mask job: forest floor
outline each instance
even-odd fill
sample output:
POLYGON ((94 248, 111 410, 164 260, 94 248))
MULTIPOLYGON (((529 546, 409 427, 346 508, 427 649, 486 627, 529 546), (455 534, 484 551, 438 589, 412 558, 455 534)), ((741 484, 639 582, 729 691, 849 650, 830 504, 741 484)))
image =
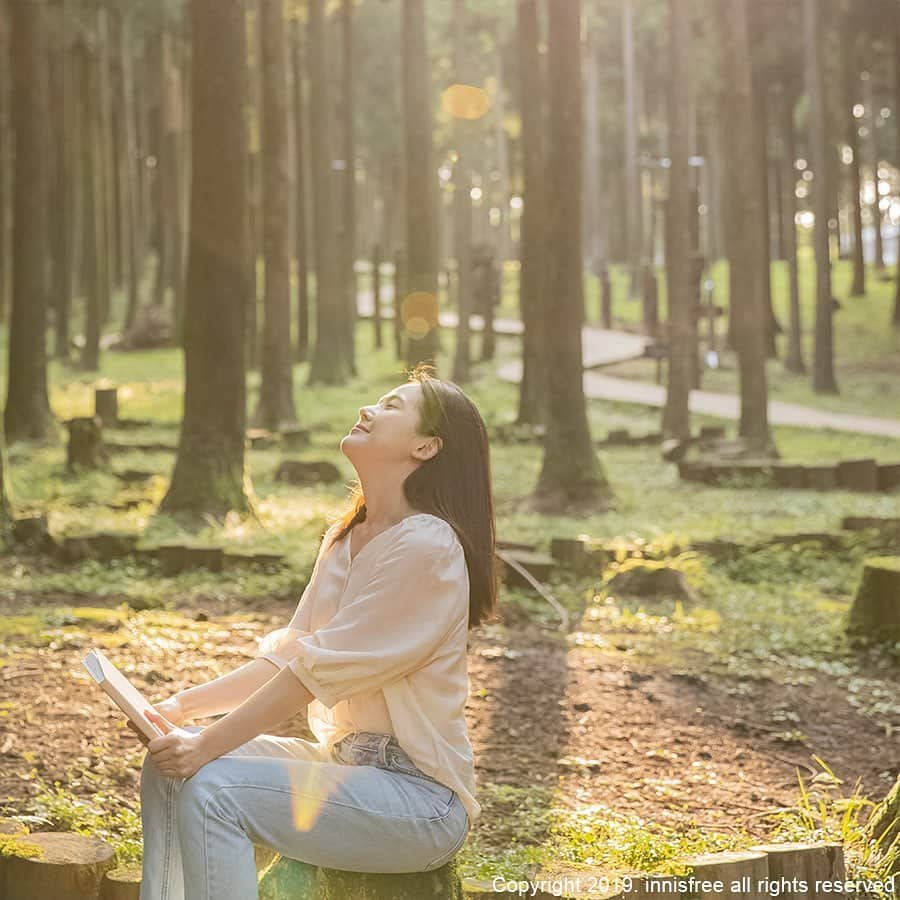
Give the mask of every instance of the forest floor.
MULTIPOLYGON (((764 839, 856 841, 859 823, 900 774, 900 649, 851 646, 843 628, 867 555, 900 552, 899 546, 873 533, 839 534, 842 516, 896 516, 897 495, 707 486, 683 482, 654 445, 597 448, 615 497, 611 509, 580 517, 535 514, 528 503, 543 461, 538 444, 505 443, 498 435, 514 418, 518 388, 495 378, 496 363, 514 354, 519 338, 500 337, 495 361, 475 363, 467 392, 477 404, 491 435, 492 478, 499 539, 527 541, 548 552, 551 539, 585 533, 624 542, 641 542, 683 573, 697 595, 695 603, 616 597, 607 585, 618 564, 581 577, 557 568, 546 584, 570 615, 570 632, 561 634, 554 610, 532 592, 503 586, 499 620, 471 632, 468 717, 483 811, 462 851, 463 870, 475 876, 519 876, 526 867, 551 864, 662 871, 683 853, 741 847, 764 839), (797 531, 838 534, 834 548, 811 540, 756 548, 727 561, 674 549, 694 540, 733 539, 746 544, 797 531)), ((311 430, 311 445, 291 457, 334 461, 342 476, 336 483, 299 489, 273 479, 283 451, 267 448, 249 450, 246 469, 258 515, 255 521, 234 516, 191 533, 156 511, 174 462, 172 451, 117 450, 107 471, 66 473, 64 438, 8 448, 8 468, 16 514, 45 513, 55 537, 99 530, 139 531, 144 545, 177 539, 222 545, 230 550, 283 552, 288 564, 279 570, 162 575, 155 562, 63 563, 15 552, 0 556, 0 815, 35 816, 34 827, 81 828, 110 837, 124 863, 140 860, 141 844, 137 787, 144 750, 84 671, 79 658, 92 646, 102 646, 153 702, 224 673, 256 656, 257 639, 289 618, 305 586, 327 520, 344 507, 353 468, 338 449, 361 406, 405 380, 389 346, 375 350, 370 330, 361 324, 358 350, 367 374, 340 387, 305 388, 296 392, 298 420, 311 430), (148 472, 144 482, 125 483, 114 475, 130 468, 148 472)), ((154 421, 148 429, 106 432, 113 441, 177 443, 183 364, 180 349, 103 354, 103 376, 119 386, 120 415, 154 421)), ((783 458, 802 462, 867 456, 900 460, 900 440, 778 426, 772 432, 783 458)), ((90 413, 97 376, 53 360, 50 401, 58 419, 90 413)), ((658 410, 603 400, 588 400, 589 426, 598 440, 615 427, 640 433, 658 430, 658 410)), ((881 381, 900 382, 900 351, 870 324, 869 347, 881 381)), ((887 290, 875 292, 873 323, 888 312, 887 290)), ((278 732, 306 736, 305 717, 296 717, 278 732)), ((259 392, 259 371, 248 374, 248 409, 259 392)), ((305 385, 306 365, 297 365, 294 383, 305 385)), ((721 421, 696 415, 693 428, 721 421)), ((858 409, 872 411, 874 394, 858 409)))

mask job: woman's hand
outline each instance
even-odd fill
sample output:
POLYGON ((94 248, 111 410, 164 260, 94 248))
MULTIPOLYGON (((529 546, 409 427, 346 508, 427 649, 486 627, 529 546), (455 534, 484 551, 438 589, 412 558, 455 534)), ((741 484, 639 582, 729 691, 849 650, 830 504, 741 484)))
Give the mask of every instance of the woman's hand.
MULTIPOLYGON (((168 727, 164 728, 164 732, 168 732, 171 728, 183 725, 187 715, 177 694, 167 700, 152 705, 151 709, 159 713, 168 727)), ((128 728, 136 734, 143 745, 147 747, 151 739, 146 737, 129 719, 126 723, 128 728)))
POLYGON ((189 732, 171 725, 163 716, 148 709, 145 714, 148 719, 164 731, 163 735, 150 740, 147 746, 154 762, 163 775, 173 778, 188 778, 195 774, 201 767, 214 758, 208 751, 202 732, 189 732))

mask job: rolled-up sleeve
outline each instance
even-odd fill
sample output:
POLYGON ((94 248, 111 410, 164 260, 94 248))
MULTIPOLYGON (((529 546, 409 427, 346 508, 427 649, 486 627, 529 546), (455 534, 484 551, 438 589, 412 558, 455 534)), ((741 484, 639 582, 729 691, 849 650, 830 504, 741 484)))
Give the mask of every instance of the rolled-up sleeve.
POLYGON ((378 690, 423 666, 452 631, 468 620, 468 583, 462 546, 444 539, 436 542, 410 528, 401 534, 374 564, 369 581, 352 595, 325 626, 310 632, 300 627, 281 629, 267 637, 266 658, 277 657, 285 662, 307 689, 328 708, 356 694, 378 690))

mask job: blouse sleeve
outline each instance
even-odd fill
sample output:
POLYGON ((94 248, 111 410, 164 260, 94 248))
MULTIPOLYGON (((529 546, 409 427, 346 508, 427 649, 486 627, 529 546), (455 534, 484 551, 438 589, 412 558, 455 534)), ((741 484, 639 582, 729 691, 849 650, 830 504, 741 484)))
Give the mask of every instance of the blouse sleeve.
POLYGON ((291 670, 310 692, 328 708, 358 693, 376 691, 423 666, 452 630, 468 619, 468 578, 462 546, 441 527, 430 525, 422 530, 406 529, 375 564, 370 581, 337 612, 327 625, 311 633, 299 628, 284 636, 278 650, 291 670))
POLYGON ((300 635, 309 633, 311 613, 311 605, 309 601, 309 594, 313 587, 320 565, 329 543, 330 535, 337 525, 335 522, 326 532, 322 539, 317 557, 310 577, 288 626, 268 632, 260 639, 257 658, 265 658, 280 668, 287 665, 294 642, 300 635))

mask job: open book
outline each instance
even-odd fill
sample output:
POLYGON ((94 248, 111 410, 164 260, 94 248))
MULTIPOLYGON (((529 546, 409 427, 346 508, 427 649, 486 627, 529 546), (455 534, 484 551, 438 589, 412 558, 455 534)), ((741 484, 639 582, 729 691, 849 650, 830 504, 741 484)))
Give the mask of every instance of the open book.
POLYGON ((144 711, 154 708, 104 654, 101 650, 93 649, 81 660, 92 677, 143 734, 150 740, 164 733, 144 715, 144 711))

